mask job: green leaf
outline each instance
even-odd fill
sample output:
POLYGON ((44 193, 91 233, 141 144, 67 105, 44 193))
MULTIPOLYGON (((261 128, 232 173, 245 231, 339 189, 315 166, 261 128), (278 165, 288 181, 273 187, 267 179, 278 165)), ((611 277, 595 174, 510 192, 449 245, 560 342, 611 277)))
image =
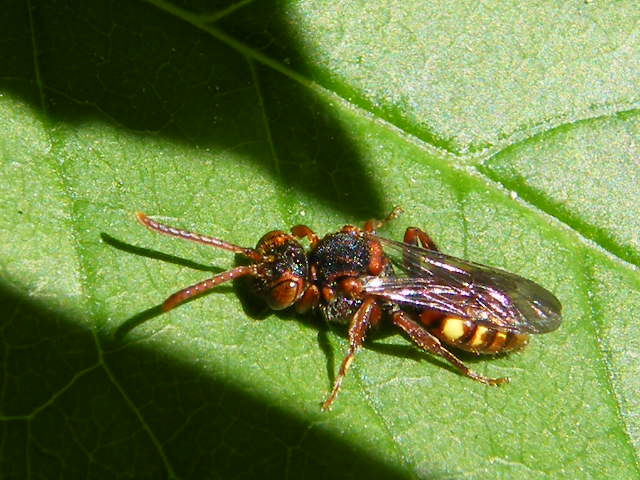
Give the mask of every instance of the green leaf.
POLYGON ((639 475, 640 423, 640 335, 635 327, 640 317, 640 213, 639 18, 638 2, 319 2, 95 2, 32 2, 6 7, 0 23, 0 201, 0 295, 4 313, 0 321, 0 475, 4 478, 257 478, 634 478, 639 475), (232 254, 147 232, 134 218, 138 210, 171 224, 251 247, 267 231, 305 223, 320 234, 386 214, 397 204, 407 213, 384 228, 384 235, 399 239, 408 224, 427 229, 445 252, 516 272, 549 288, 563 303, 564 323, 557 332, 535 338, 521 354, 464 360, 484 375, 512 377, 509 385, 493 389, 466 379, 390 330, 374 335, 357 357, 332 412, 319 412, 347 346, 343 330, 325 327, 316 317, 262 311, 242 285, 227 285, 164 315, 157 306, 172 292, 234 265, 232 254))

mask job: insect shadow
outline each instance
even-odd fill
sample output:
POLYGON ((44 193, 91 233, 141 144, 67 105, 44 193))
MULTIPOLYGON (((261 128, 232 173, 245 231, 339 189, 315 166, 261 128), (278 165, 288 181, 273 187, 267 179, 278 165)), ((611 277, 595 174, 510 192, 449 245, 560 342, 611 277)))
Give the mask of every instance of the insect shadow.
MULTIPOLYGON (((189 303, 215 292, 220 293, 234 293, 245 315, 252 320, 264 320, 270 317, 275 317, 281 320, 295 321, 300 322, 306 327, 316 331, 318 345, 326 359, 325 365, 329 386, 335 382, 336 354, 329 337, 330 332, 346 340, 349 336, 340 326, 329 324, 321 319, 319 315, 301 315, 290 309, 278 311, 271 310, 251 289, 246 278, 240 278, 227 285, 219 285, 213 290, 197 296, 184 303, 189 303)), ((372 333, 367 343, 368 348, 379 353, 399 358, 406 358, 418 361, 426 361, 456 373, 454 368, 432 356, 409 345, 380 343, 386 338, 399 333, 390 326, 384 325, 372 333)), ((225 269, 204 264, 151 249, 130 244, 117 239, 106 233, 101 233, 101 239, 107 244, 121 251, 205 272, 220 273, 225 269)), ((121 341, 135 328, 165 313, 162 308, 162 302, 126 319, 115 331, 114 336, 115 341, 121 341)), ((247 263, 247 259, 240 255, 236 255, 234 264, 239 265, 247 263)))
MULTIPOLYGON (((218 267, 214 267, 151 249, 135 246, 117 239, 105 233, 101 233, 101 239, 107 244, 122 251, 136 255, 154 259, 200 271, 216 273, 220 273, 224 270, 218 267)), ((162 309, 162 304, 158 304, 127 319, 115 332, 114 337, 117 340, 121 340, 131 331, 140 325, 164 313, 162 309)), ((228 292, 232 290, 230 286, 222 286, 215 290, 219 293, 228 292)))

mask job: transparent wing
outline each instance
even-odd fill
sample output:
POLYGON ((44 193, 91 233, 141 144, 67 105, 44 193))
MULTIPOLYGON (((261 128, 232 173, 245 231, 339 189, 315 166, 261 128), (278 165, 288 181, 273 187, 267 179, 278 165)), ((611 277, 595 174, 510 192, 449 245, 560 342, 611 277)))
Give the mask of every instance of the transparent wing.
POLYGON ((428 310, 434 310, 483 323, 502 330, 520 333, 545 333, 557 329, 561 322, 561 304, 553 294, 536 283, 512 273, 459 259, 434 251, 372 235, 381 244, 393 265, 396 276, 378 277, 367 277, 363 280, 365 292, 388 299, 398 304, 428 310))

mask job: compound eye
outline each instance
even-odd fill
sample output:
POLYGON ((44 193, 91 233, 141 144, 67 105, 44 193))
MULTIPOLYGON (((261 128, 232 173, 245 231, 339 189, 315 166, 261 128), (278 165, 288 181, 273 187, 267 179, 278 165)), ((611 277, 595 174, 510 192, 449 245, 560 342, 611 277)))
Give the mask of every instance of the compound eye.
POLYGON ((304 281, 298 277, 291 277, 287 278, 281 279, 278 282, 271 286, 267 300, 270 308, 274 310, 279 310, 284 309, 294 304, 299 299, 303 292, 304 281))

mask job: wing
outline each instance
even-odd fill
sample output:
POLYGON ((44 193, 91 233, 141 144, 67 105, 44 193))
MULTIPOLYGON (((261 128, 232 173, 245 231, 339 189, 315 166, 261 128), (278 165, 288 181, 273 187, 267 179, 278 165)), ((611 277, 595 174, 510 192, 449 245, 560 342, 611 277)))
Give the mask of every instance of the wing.
POLYGON ((536 283, 512 273, 459 259, 434 251, 372 235, 382 246, 394 266, 394 271, 398 276, 363 278, 364 292, 388 299, 398 304, 422 309, 438 311, 489 325, 494 328, 520 333, 545 333, 557 329, 561 322, 561 304, 553 294, 536 283))

